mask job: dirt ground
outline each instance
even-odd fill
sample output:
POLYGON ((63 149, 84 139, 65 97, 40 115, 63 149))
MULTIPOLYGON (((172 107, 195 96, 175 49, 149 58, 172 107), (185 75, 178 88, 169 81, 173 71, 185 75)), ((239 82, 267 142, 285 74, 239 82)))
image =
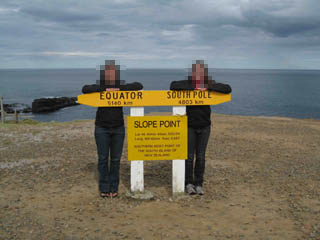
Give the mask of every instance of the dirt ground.
POLYGON ((93 134, 94 122, 90 120, 64 123, 12 124, 0 125, 0 239, 200 239, 291 239, 320 239, 320 121, 280 118, 232 116, 213 114, 212 119, 212 131, 206 155, 206 167, 204 189, 206 195, 173 197, 171 191, 171 161, 145 161, 145 189, 153 191, 154 200, 135 200, 125 196, 130 188, 130 164, 127 160, 127 148, 125 145, 121 163, 121 179, 118 199, 101 199, 98 194, 97 183, 97 155, 93 134))

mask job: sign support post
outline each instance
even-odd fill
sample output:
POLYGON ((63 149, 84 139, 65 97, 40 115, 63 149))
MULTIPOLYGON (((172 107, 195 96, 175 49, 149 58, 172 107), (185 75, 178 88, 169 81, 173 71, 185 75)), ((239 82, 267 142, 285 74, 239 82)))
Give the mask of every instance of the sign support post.
MULTIPOLYGON (((143 192, 144 190, 144 165, 142 160, 138 160, 140 161, 131 161, 130 168, 131 188, 131 192, 143 192)), ((130 110, 130 116, 144 116, 144 107, 131 107, 130 110)))
MULTIPOLYGON (((185 159, 183 160, 173 160, 172 163, 172 187, 173 195, 184 193, 185 189, 185 159)), ((173 107, 172 111, 173 115, 186 115, 186 106, 173 106, 173 107)))

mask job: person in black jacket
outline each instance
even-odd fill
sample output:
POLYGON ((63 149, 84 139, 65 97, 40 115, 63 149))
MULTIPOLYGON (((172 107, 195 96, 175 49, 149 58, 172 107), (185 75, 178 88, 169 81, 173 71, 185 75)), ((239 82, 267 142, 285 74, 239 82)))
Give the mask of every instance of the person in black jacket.
MULTIPOLYGON (((98 157, 99 185, 100 197, 118 197, 118 192, 119 178, 120 162, 125 134, 123 114, 123 110, 122 107, 98 107, 96 114, 95 125, 95 130, 94 134, 97 147, 98 157), (108 165, 109 153, 110 155, 110 168, 108 165)), ((143 88, 142 84, 137 82, 125 84, 120 80, 120 69, 119 65, 115 65, 115 60, 105 61, 105 65, 100 70, 100 84, 86 85, 82 88, 82 93, 88 93, 104 91, 117 91, 140 90, 143 88)))
MULTIPOLYGON (((203 195, 204 193, 202 188, 203 182, 203 177, 205 169, 205 153, 210 134, 211 126, 211 122, 210 117, 211 113, 211 109, 209 105, 202 105, 198 106, 187 106, 186 110, 188 118, 188 157, 185 164, 185 180, 186 192, 191 195, 196 194, 203 195), (194 154, 196 154, 196 158, 195 165, 193 164, 194 154)), ((170 90, 204 90, 215 91, 227 94, 231 92, 231 87, 226 84, 218 83, 211 79, 211 76, 208 76, 208 66, 201 60, 197 60, 192 66, 192 72, 190 77, 189 75, 187 80, 173 81, 170 86, 170 90)))

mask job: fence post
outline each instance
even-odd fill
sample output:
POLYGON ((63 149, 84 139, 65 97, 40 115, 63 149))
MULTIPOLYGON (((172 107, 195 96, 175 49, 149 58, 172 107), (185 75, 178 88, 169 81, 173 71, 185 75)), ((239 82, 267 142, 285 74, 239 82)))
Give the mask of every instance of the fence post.
MULTIPOLYGON (((184 193, 185 189, 185 160, 178 160, 178 159, 172 161, 172 187, 173 195, 184 193)), ((173 115, 185 115, 186 113, 186 106, 173 106, 173 107, 172 111, 173 115)))
MULTIPOLYGON (((131 161, 130 167, 131 187, 131 192, 138 192, 136 191, 143 192, 144 190, 144 166, 143 161, 137 160, 139 161, 131 161)), ((144 107, 131 107, 130 110, 130 116, 144 116, 144 107)))
POLYGON ((4 125, 5 122, 5 114, 3 104, 3 98, 4 97, 0 96, 0 100, 1 110, 1 120, 4 125))
POLYGON ((18 123, 18 113, 16 109, 14 111, 15 119, 15 123, 18 123))

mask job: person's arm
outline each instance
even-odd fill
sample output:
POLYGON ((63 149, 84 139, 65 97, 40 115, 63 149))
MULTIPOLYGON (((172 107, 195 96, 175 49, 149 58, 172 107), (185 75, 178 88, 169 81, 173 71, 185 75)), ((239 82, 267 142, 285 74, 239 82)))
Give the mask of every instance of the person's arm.
POLYGON ((91 85, 87 85, 83 86, 82 91, 82 93, 87 94, 85 93, 90 93, 103 91, 100 86, 101 85, 93 84, 91 85))
POLYGON ((132 91, 139 90, 143 89, 143 85, 141 83, 137 82, 132 82, 134 83, 129 83, 124 85, 120 85, 120 90, 125 91, 130 91, 130 90, 132 91))
POLYGON ((182 80, 180 81, 175 81, 171 82, 170 86, 170 90, 194 90, 193 85, 192 87, 192 83, 191 85, 188 80, 182 80))
POLYGON ((112 88, 110 85, 110 88, 102 89, 100 85, 95 84, 91 85, 85 85, 82 89, 82 93, 86 94, 87 93, 99 92, 103 91, 124 90, 122 91, 133 90, 140 90, 144 87, 143 86, 141 83, 135 82, 134 83, 130 83, 125 85, 120 85, 120 89, 118 88, 112 88))
POLYGON ((213 80, 212 83, 209 83, 208 88, 209 91, 214 91, 227 94, 231 93, 232 90, 230 85, 226 84, 218 83, 213 80))

